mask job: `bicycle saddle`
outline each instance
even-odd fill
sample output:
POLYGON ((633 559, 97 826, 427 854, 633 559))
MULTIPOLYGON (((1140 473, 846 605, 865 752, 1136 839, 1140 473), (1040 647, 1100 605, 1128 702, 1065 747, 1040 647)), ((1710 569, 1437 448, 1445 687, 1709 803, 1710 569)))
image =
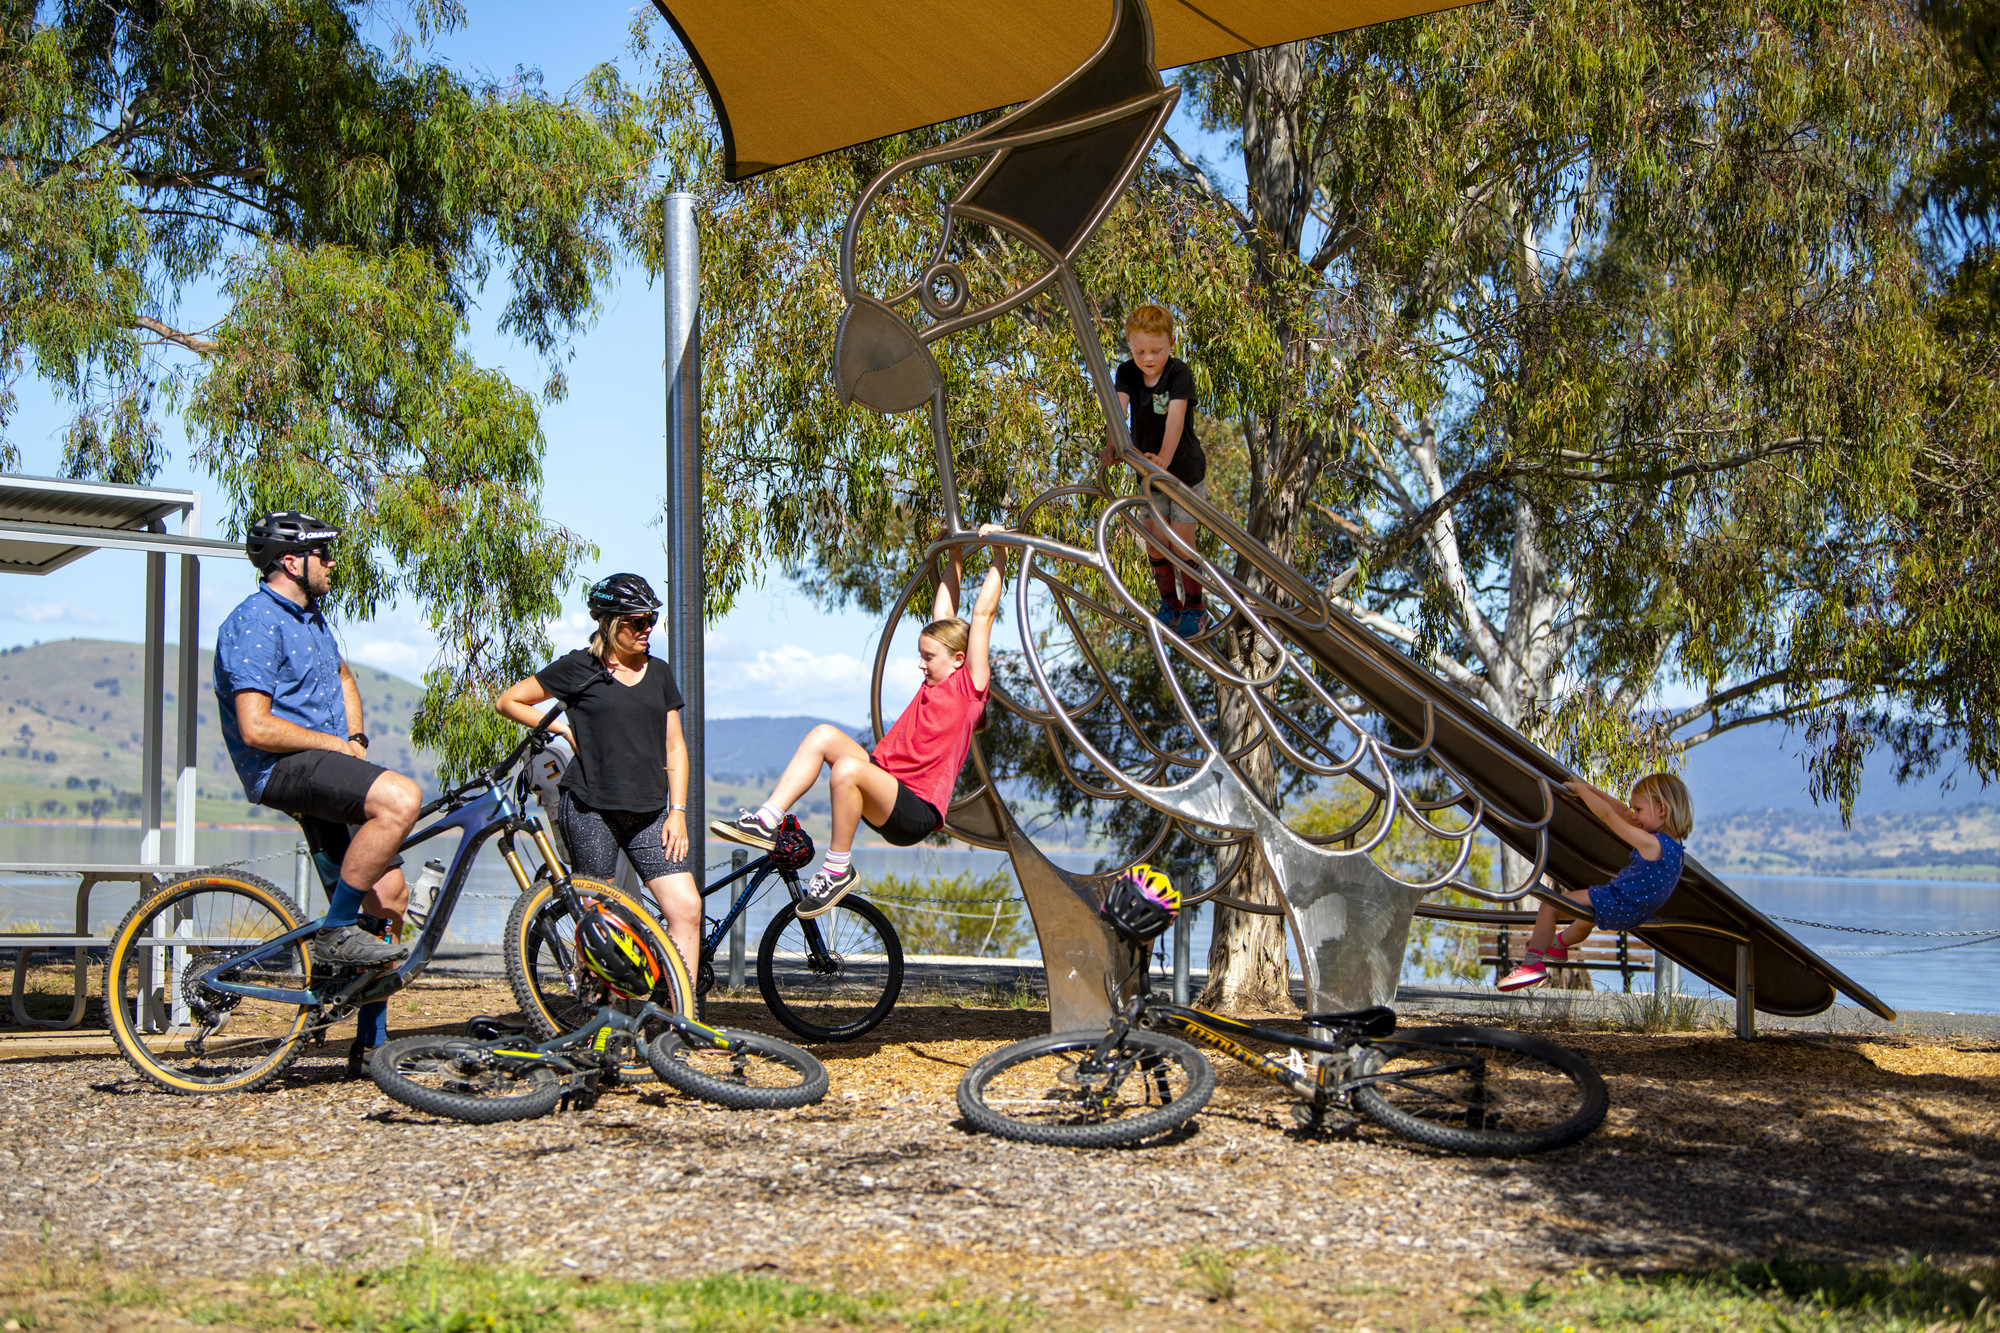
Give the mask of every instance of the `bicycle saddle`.
POLYGON ((526 1034, 527 1029, 524 1024, 486 1015, 470 1018, 467 1023, 467 1036, 478 1041, 487 1041, 526 1034))
POLYGON ((1335 1026, 1342 1025, 1357 1028, 1361 1036, 1371 1039, 1385 1037, 1393 1033, 1397 1025, 1396 1013, 1387 1006, 1377 1005, 1354 1011, 1311 1013, 1304 1015, 1302 1021, 1309 1025, 1335 1026))

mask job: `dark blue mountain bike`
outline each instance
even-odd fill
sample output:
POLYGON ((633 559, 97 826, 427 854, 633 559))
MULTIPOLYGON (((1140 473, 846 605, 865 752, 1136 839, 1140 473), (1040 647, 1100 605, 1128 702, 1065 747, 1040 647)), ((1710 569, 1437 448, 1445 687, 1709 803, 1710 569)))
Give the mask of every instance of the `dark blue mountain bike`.
POLYGON ((532 1024, 553 1034, 581 1027, 608 1004, 636 1014, 648 1003, 674 1014, 693 1015, 695 993, 684 962, 643 903, 615 886, 570 878, 539 820, 525 812, 529 786, 523 760, 547 744, 554 710, 500 762, 422 808, 419 819, 439 816, 404 840, 405 852, 450 831, 462 835, 443 883, 407 958, 393 970, 345 969, 316 974, 309 949, 320 919, 306 920, 288 895, 261 877, 233 869, 196 872, 165 883, 139 901, 112 936, 104 992, 109 1024, 121 1054, 146 1078, 172 1093, 203 1094, 252 1090, 276 1078, 296 1060, 309 1040, 370 1002, 386 999, 422 975, 444 935, 480 849, 494 836, 522 894, 515 910, 533 913, 559 899, 569 920, 591 899, 618 902, 643 923, 664 966, 662 983, 650 997, 622 1000, 581 968, 525 986, 512 950, 507 962, 517 995, 528 991, 537 1005, 526 1013, 532 1024), (541 862, 531 873, 515 842, 525 833, 541 862))

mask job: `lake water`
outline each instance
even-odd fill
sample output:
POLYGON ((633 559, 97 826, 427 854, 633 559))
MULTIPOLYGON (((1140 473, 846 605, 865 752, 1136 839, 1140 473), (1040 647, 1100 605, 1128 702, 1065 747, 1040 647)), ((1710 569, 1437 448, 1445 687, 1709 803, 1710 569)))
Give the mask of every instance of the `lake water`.
MULTIPOLYGON (((1725 878, 1738 893, 1768 916, 1908 932, 2000 929, 2000 884, 1743 875, 1725 878)), ((1788 925, 1800 940, 1897 1009, 2000 1013, 2000 940, 1919 953, 1896 952, 1957 943, 1947 939, 1875 937, 1788 925)), ((0 824, 0 861, 38 863, 135 861, 138 836, 129 829, 0 824)), ((474 947, 497 943, 515 893, 512 880, 493 845, 482 851, 446 938, 474 947)), ((865 880, 889 874, 916 879, 1011 872, 1004 854, 966 849, 862 849, 854 857, 865 880)), ((294 832, 204 830, 198 836, 200 859, 206 863, 249 861, 247 868, 291 891, 295 883, 294 832)), ((75 881, 0 875, 0 929, 70 929, 75 881)), ((109 933, 133 903, 133 888, 106 883, 93 894, 90 927, 98 934, 109 933)), ((747 915, 751 951, 779 900, 768 889, 747 915)), ((1210 913, 1195 921, 1193 955, 1198 968, 1207 954, 1210 913)), ((1052 859, 1072 871, 1089 871, 1098 859, 1090 853, 1055 853, 1052 859)), ((727 845, 711 839, 708 850, 716 875, 728 865, 727 845)), ((450 860, 451 839, 440 839, 424 851, 450 860)), ((312 891, 315 909, 325 902, 315 881, 312 891)), ((1695 994, 1706 988, 1684 974, 1695 994)), ((714 897, 709 910, 719 913, 723 902, 714 897)))

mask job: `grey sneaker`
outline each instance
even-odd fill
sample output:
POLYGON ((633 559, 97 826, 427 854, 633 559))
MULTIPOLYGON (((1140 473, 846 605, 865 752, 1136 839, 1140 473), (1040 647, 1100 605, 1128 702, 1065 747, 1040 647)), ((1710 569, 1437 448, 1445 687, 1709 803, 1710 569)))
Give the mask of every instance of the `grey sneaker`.
POLYGON ((405 946, 389 943, 372 936, 358 926, 348 925, 321 930, 313 937, 312 958, 316 968, 328 971, 352 967, 369 968, 392 964, 407 956, 408 950, 405 946))
POLYGON ((858 874, 851 862, 839 875, 831 874, 823 868, 812 876, 796 909, 796 917, 804 919, 815 917, 832 909, 852 889, 858 884, 858 874))
POLYGON ((766 828, 754 810, 740 809, 737 817, 731 821, 716 820, 711 823, 710 831, 722 838, 765 851, 774 849, 776 828, 766 828))

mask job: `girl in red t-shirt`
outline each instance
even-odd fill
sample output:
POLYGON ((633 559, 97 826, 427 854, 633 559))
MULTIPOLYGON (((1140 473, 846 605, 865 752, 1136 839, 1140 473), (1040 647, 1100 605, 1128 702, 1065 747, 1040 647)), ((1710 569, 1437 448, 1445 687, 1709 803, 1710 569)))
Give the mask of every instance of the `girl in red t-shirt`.
MULTIPOLYGON (((864 820, 894 846, 912 846, 939 829, 988 697, 990 637, 998 613, 1007 557, 1004 545, 994 544, 992 561, 968 623, 955 617, 962 568, 956 547, 934 603, 934 620, 919 634, 918 649, 924 678, 915 697, 871 754, 839 727, 823 724, 814 728, 801 743, 766 803, 756 810, 742 810, 734 821, 715 821, 710 827, 718 836, 767 851, 787 810, 816 784, 823 766, 830 769, 833 830, 828 855, 809 883, 796 915, 811 918, 831 909, 859 880, 851 861, 851 847, 858 823, 864 820)), ((989 523, 978 529, 982 537, 1005 529, 989 523)))

